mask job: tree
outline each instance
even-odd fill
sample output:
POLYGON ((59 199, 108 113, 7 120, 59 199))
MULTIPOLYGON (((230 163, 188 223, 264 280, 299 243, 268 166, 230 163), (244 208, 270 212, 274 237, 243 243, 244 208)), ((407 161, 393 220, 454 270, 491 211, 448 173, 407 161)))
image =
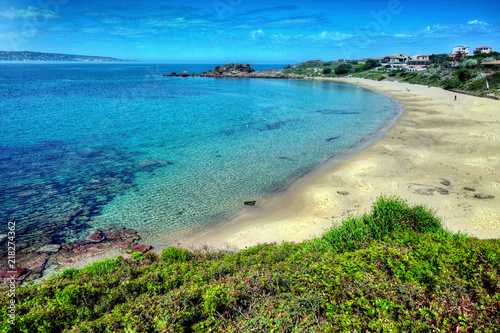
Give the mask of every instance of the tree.
POLYGON ((471 71, 465 68, 461 68, 454 73, 452 74, 456 75, 461 82, 465 82, 469 80, 473 77, 473 73, 471 73, 471 71))
POLYGON ((436 64, 440 65, 446 62, 452 61, 452 58, 447 54, 433 54, 429 56, 429 60, 436 64))
POLYGON ((365 63, 363 67, 363 70, 368 70, 377 66, 378 64, 378 62, 376 60, 372 59, 368 59, 365 63))
POLYGON ((350 72, 353 68, 354 67, 350 64, 349 64, 344 63, 340 65, 335 69, 335 73, 340 75, 341 74, 346 74, 350 72))
POLYGON ((330 74, 332 72, 331 68, 324 68, 323 70, 323 74, 330 74))

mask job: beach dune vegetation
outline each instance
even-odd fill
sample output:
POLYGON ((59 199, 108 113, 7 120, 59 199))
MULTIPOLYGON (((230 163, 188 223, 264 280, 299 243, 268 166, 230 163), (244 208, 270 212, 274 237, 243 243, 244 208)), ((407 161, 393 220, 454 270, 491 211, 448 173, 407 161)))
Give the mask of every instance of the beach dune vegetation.
MULTIPOLYGON (((394 197, 381 197, 373 205, 371 211, 359 216, 350 216, 338 225, 334 225, 320 237, 299 243, 263 244, 232 253, 189 251, 171 246, 158 255, 151 253, 132 259, 118 258, 97 263, 80 270, 67 270, 36 285, 19 287, 16 296, 16 325, 8 325, 8 310, 5 306, 0 309, 0 331, 5 332, 253 332, 293 331, 304 332, 341 331, 382 331, 393 332, 466 331, 497 332, 500 325, 500 240, 482 240, 446 231, 433 211, 423 206, 411 206, 404 200, 394 197)), ((7 304, 10 296, 3 290, 0 294, 0 303, 7 304)))

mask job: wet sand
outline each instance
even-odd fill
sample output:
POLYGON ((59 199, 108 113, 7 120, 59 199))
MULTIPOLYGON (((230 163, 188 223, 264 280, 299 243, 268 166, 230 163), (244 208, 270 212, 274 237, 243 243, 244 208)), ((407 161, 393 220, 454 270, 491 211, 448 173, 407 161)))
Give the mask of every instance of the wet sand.
MULTIPOLYGON (((339 223, 350 214, 357 215, 369 210, 373 202, 381 195, 395 195, 405 199, 411 204, 422 204, 434 210, 449 230, 456 232, 460 231, 479 238, 500 238, 500 101, 458 94, 438 88, 396 82, 367 80, 356 78, 333 79, 333 81, 363 86, 394 97, 402 104, 404 112, 381 138, 372 143, 370 139, 364 141, 368 147, 358 147, 334 158, 316 170, 300 178, 278 193, 273 193, 221 225, 206 231, 179 238, 180 247, 195 248, 205 244, 212 248, 230 248, 239 249, 258 244, 285 241, 301 241, 321 234, 334 223, 339 223)), ((170 244, 159 244, 154 244, 156 251, 170 244)))

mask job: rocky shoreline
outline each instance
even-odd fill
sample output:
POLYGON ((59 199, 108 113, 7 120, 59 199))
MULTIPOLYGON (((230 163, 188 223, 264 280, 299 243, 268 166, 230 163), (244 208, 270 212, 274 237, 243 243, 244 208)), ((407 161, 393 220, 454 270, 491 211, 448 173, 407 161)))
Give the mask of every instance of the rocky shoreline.
POLYGON ((281 70, 268 69, 263 71, 257 71, 251 68, 249 64, 231 63, 223 66, 217 66, 212 70, 196 74, 194 72, 190 74, 186 71, 184 71, 180 74, 174 72, 170 74, 165 74, 162 76, 171 77, 203 77, 226 78, 253 78, 288 79, 300 79, 306 77, 302 75, 290 74, 286 74, 281 70))
POLYGON ((152 249, 152 245, 139 244, 138 242, 141 238, 135 230, 126 228, 122 226, 114 226, 104 230, 95 230, 91 232, 83 239, 70 243, 62 244, 49 244, 45 245, 33 252, 26 252, 20 251, 16 253, 15 264, 16 268, 0 267, 0 277, 3 281, 14 278, 16 283, 20 283, 37 279, 43 276, 45 270, 52 266, 58 266, 63 267, 77 261, 87 258, 95 257, 113 249, 117 249, 124 254, 130 254, 136 252, 145 253, 152 249))

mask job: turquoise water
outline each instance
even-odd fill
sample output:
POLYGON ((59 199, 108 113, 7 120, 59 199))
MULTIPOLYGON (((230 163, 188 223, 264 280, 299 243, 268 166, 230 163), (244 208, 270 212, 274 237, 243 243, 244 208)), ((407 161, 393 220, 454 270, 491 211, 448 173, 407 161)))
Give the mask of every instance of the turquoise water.
POLYGON ((145 238, 163 237, 186 229, 207 227, 242 209, 244 200, 257 200, 320 165, 336 154, 358 144, 362 137, 380 128, 399 111, 399 105, 391 98, 363 88, 335 83, 289 80, 188 78, 162 77, 164 73, 186 70, 198 72, 209 69, 214 65, 181 65, 56 63, 52 64, 32 64, 0 64, 0 190, 2 229, 0 233, 5 233, 6 221, 16 220, 21 241, 29 245, 44 243, 60 243, 77 238, 90 229, 117 224, 136 229, 145 238))

